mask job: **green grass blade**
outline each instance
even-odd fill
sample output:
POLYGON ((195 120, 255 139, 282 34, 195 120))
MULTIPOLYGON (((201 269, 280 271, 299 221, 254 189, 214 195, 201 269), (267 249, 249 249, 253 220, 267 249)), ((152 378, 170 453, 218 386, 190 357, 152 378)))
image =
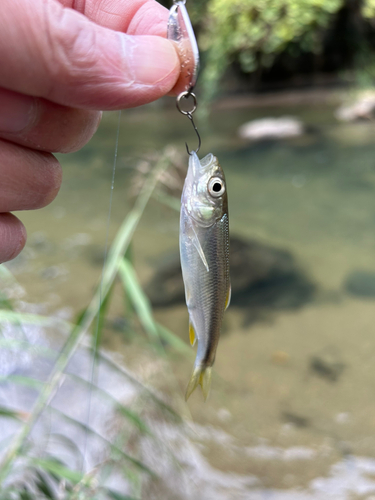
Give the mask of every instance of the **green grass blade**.
POLYGON ((175 211, 180 212, 181 204, 179 199, 164 192, 158 190, 154 190, 153 196, 157 201, 166 206, 174 210, 175 211))
POLYGON ((179 338, 179 337, 164 326, 159 323, 156 323, 157 328, 160 336, 165 342, 173 347, 177 351, 178 351, 186 356, 190 359, 196 357, 194 352, 189 345, 179 338))
MULTIPOLYGON (((77 346, 87 332, 98 312, 100 305, 100 292, 98 288, 92 299, 81 320, 80 324, 73 329, 63 348, 56 362, 49 379, 36 402, 30 417, 17 434, 7 452, 0 463, 0 484, 8 474, 9 469, 13 461, 19 454, 23 444, 29 435, 33 426, 45 407, 51 395, 57 386, 65 369, 77 346)), ((119 264, 126 252, 136 228, 162 172, 166 170, 169 164, 168 154, 166 152, 158 162, 145 182, 133 208, 125 219, 117 234, 110 250, 106 265, 102 274, 102 300, 106 296, 117 274, 119 264)))
POLYGON ((146 393, 148 398, 150 398, 160 409, 164 410, 172 417, 175 422, 181 423, 182 421, 180 416, 173 408, 158 397, 153 391, 138 380, 132 375, 123 367, 119 365, 103 352, 100 352, 100 358, 101 360, 120 374, 121 374, 134 384, 137 387, 142 391, 146 393))
POLYGON ((79 483, 84 477, 82 473, 78 471, 69 469, 69 468, 54 459, 41 459, 33 457, 29 460, 31 460, 33 466, 37 465, 43 470, 52 474, 53 474, 62 479, 65 479, 75 484, 79 483))
POLYGON ((4 382, 7 383, 7 382, 11 382, 28 387, 34 389, 40 389, 43 387, 44 383, 42 381, 29 377, 25 377, 25 376, 10 374, 12 375, 2 376, 0 378, 0 384, 4 382))
POLYGON ((35 500, 34 495, 30 492, 24 487, 24 489, 19 493, 20 497, 19 495, 20 500, 35 500))
POLYGON ((6 266, 5 264, 0 264, 0 278, 4 284, 12 285, 19 284, 15 277, 14 276, 9 270, 6 266))
POLYGON ((67 330, 71 329, 72 324, 66 321, 56 317, 50 317, 34 314, 13 311, 11 310, 0 310, 0 323, 5 322, 18 325, 23 324, 28 324, 48 327, 49 326, 60 326, 67 330))
POLYGON ((18 411, 17 410, 13 410, 8 407, 0 407, 0 417, 5 417, 12 418, 18 420, 20 419, 20 415, 18 411))
POLYGON ((36 344, 32 344, 29 342, 24 340, 10 339, 0 338, 0 348, 17 349, 24 351, 32 351, 34 354, 42 356, 46 358, 51 359, 56 358, 58 352, 52 349, 42 346, 36 344))
POLYGON ((58 414, 65 420, 75 425, 83 430, 87 433, 92 435, 100 439, 104 443, 113 451, 117 453, 120 457, 131 463, 139 469, 144 472, 145 472, 154 477, 158 476, 149 468, 139 460, 133 457, 122 450, 117 446, 98 433, 93 429, 85 424, 69 416, 57 409, 53 407, 49 407, 52 412, 58 414))
POLYGON ((160 340, 158 330, 152 314, 152 309, 149 301, 147 297, 144 293, 140 285, 134 268, 128 260, 124 258, 119 264, 119 273, 123 286, 129 297, 144 329, 148 335, 151 341, 160 344, 160 340))
POLYGON ((48 499, 54 500, 57 498, 56 497, 53 490, 47 480, 44 476, 40 471, 36 471, 37 478, 36 482, 36 486, 41 493, 48 499))

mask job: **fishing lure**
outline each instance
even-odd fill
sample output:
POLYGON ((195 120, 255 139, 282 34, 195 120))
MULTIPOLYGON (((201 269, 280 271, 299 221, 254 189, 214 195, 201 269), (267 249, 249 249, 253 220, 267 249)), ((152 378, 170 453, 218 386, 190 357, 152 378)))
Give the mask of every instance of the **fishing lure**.
POLYGON ((224 173, 216 157, 210 153, 200 161, 197 154, 201 145, 201 139, 192 116, 197 107, 197 100, 193 90, 196 82, 199 65, 199 53, 195 37, 185 5, 185 0, 175 1, 170 11, 168 26, 168 38, 174 41, 180 56, 182 71, 176 87, 180 92, 176 101, 178 110, 190 119, 198 138, 198 148, 191 152, 186 144, 187 151, 189 155, 189 165, 181 200, 180 225, 180 249, 181 265, 185 289, 185 295, 189 316, 189 338, 193 346, 198 338, 198 347, 193 372, 186 391, 186 401, 198 385, 201 385, 205 401, 207 399, 211 382, 211 374, 218 344, 224 311, 229 305, 231 293, 229 271, 229 226, 227 192, 224 173), (182 101, 192 99, 192 107, 188 112, 182 108, 182 101))

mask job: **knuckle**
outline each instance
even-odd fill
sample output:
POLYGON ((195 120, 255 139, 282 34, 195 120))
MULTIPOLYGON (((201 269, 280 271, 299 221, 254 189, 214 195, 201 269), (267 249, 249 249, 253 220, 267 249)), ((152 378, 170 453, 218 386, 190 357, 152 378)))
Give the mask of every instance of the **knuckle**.
POLYGON ((44 2, 44 16, 46 32, 48 37, 46 64, 47 70, 53 78, 62 80, 66 83, 75 82, 79 81, 84 73, 96 64, 97 57, 96 42, 96 32, 87 19, 71 9, 63 8, 60 4, 52 2, 44 2))
POLYGON ((51 153, 46 153, 38 152, 39 160, 44 159, 40 163, 40 170, 35 183, 34 189, 32 189, 33 193, 34 207, 29 208, 41 208, 47 205, 53 201, 57 195, 61 185, 62 179, 62 170, 60 165, 56 158, 51 153))
POLYGON ((87 110, 77 110, 71 110, 71 116, 69 121, 70 125, 70 128, 67 132, 67 137, 65 141, 60 144, 58 151, 64 153, 68 153, 75 152, 79 150, 88 143, 97 130, 101 120, 102 112, 87 110))

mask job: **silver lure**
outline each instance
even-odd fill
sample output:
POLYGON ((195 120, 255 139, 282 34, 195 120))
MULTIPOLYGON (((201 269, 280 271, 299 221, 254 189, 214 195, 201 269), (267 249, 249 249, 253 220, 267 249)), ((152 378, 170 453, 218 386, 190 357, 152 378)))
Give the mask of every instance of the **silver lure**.
POLYGON ((228 307, 230 299, 229 254, 229 227, 227 193, 224 174, 216 157, 210 154, 200 160, 195 152, 192 152, 189 159, 189 167, 182 194, 180 220, 180 248, 181 264, 190 323, 189 328, 190 339, 192 346, 198 338, 197 354, 192 375, 186 391, 186 401, 199 383, 206 401, 208 395, 211 381, 211 372, 219 339, 224 310, 228 307))

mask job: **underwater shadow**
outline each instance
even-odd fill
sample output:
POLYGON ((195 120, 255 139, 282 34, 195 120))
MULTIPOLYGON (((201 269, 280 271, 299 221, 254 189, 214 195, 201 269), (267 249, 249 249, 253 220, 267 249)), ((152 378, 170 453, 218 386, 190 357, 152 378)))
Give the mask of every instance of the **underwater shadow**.
MULTIPOLYGON (((230 257, 230 269, 232 289, 231 307, 241 308, 244 312, 244 324, 249 325, 264 318, 274 311, 299 309, 314 299, 316 291, 316 286, 298 266, 291 252, 275 248, 253 240, 246 240, 235 235, 230 241, 231 248, 230 257)), ((165 257, 157 267, 157 271, 146 286, 145 290, 154 308, 167 307, 179 304, 185 303, 184 289, 178 253, 165 257)))

